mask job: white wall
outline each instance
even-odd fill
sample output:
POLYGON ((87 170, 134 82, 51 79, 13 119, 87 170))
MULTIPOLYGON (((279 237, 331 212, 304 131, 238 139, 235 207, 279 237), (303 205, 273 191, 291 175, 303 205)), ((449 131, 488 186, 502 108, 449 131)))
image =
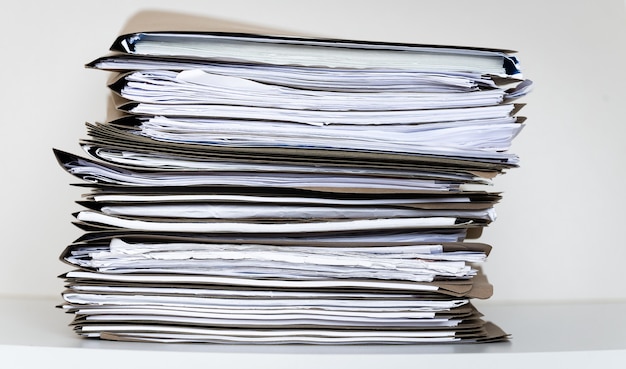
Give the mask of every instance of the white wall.
POLYGON ((530 119, 512 149, 521 156, 522 166, 496 179, 496 190, 504 190, 504 199, 497 207, 499 219, 484 232, 483 240, 495 248, 484 269, 496 289, 492 301, 605 300, 626 299, 622 264, 626 261, 625 223, 626 131, 622 105, 626 104, 625 51, 626 14, 624 1, 415 1, 327 0, 305 1, 190 1, 126 1, 114 0, 95 2, 60 0, 47 2, 5 1, 0 17, 3 82, 0 103, 2 179, 2 257, 0 261, 0 295, 59 295, 63 284, 55 276, 70 269, 57 259, 64 247, 82 233, 71 225, 71 212, 80 209, 74 203, 83 191, 69 186, 73 179, 58 167, 52 155, 52 147, 79 153, 78 140, 85 136, 83 123, 104 118, 106 73, 83 69, 83 64, 104 54, 126 20, 137 10, 148 8, 168 9, 243 21, 331 37, 498 47, 518 50, 526 76, 536 82, 534 92, 524 100, 529 104, 522 112, 530 119))

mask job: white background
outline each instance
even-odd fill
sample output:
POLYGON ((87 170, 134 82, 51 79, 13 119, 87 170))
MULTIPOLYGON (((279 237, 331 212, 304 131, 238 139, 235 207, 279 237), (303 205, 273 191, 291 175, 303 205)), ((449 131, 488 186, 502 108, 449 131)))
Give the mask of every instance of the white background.
POLYGON ((535 89, 524 101, 528 104, 521 113, 528 117, 527 126, 516 140, 512 150, 521 157, 521 167, 497 178, 494 190, 504 191, 504 200, 497 206, 498 220, 486 229, 481 240, 495 247, 484 269, 496 291, 490 302, 606 300, 626 300, 625 278, 626 242, 624 237, 626 168, 625 75, 626 15, 624 1, 392 1, 351 0, 281 1, 190 1, 31 1, 5 1, 0 17, 2 83, 0 118, 1 125, 0 142, 2 214, 1 224, 0 295, 60 296, 63 282, 55 277, 71 268, 57 260, 62 250, 82 233, 70 223, 82 190, 70 187, 73 179, 54 162, 52 147, 79 153, 78 140, 86 136, 83 122, 103 120, 106 103, 105 72, 83 69, 84 64, 106 53, 115 36, 132 14, 141 9, 164 9, 218 17, 329 37, 506 48, 518 50, 525 75, 535 82, 535 89))

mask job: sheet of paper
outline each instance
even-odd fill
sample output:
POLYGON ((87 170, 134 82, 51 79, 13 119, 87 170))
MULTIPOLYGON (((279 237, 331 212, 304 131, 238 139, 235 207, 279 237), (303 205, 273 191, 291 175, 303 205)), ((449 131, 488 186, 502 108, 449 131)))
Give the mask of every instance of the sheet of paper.
POLYGON ((197 69, 213 74, 243 78, 265 83, 304 89, 350 92, 396 91, 403 92, 468 92, 483 88, 498 88, 493 78, 475 73, 459 72, 429 72, 406 70, 368 68, 362 69, 291 66, 279 66, 264 64, 239 64, 202 61, 172 56, 158 58, 125 54, 114 54, 99 58, 89 63, 88 67, 112 71, 180 71, 197 69))
POLYGON ((110 194, 96 193, 93 197, 94 201, 99 202, 142 203, 148 203, 171 202, 177 203, 181 202, 238 203, 305 204, 340 205, 343 206, 365 206, 388 205, 397 206, 421 203, 465 203, 470 201, 468 196, 433 197, 423 198, 416 196, 409 198, 367 198, 353 199, 339 198, 319 197, 319 192, 317 197, 267 196, 219 194, 110 194))
POLYGON ((183 104, 172 105, 148 103, 130 103, 119 108, 129 113, 143 115, 177 117, 208 117, 265 121, 293 122, 318 126, 342 124, 365 125, 423 124, 439 122, 486 119, 502 119, 510 117, 515 108, 514 104, 503 104, 492 106, 482 106, 478 107, 416 110, 348 111, 333 111, 301 110, 244 106, 183 104))
POLYGON ((110 325, 88 325, 79 327, 79 333, 89 337, 99 337, 101 331, 118 335, 117 339, 128 339, 139 338, 150 341, 150 337, 159 342, 196 342, 239 343, 316 343, 337 344, 348 343, 352 344, 363 343, 435 343, 461 341, 455 337, 455 331, 383 331, 346 331, 334 330, 330 331, 312 330, 288 331, 264 331, 261 335, 259 330, 219 330, 159 325, 110 325))
MULTIPOLYGON (((460 260, 470 262, 480 262, 485 261, 486 255, 484 251, 445 251, 445 247, 440 244, 411 244, 395 246, 388 245, 382 246, 359 246, 343 247, 339 245, 311 247, 302 245, 297 246, 250 244, 197 243, 179 243, 175 242, 159 243, 146 243, 125 241, 118 238, 113 238, 106 249, 114 253, 121 253, 127 255, 134 255, 154 252, 161 256, 165 252, 188 252, 197 251, 210 253, 214 252, 231 251, 240 253, 244 256, 248 256, 256 252, 264 252, 270 255, 279 255, 283 253, 294 253, 302 255, 313 255, 317 254, 333 256, 352 255, 372 258, 373 262, 379 258, 404 259, 443 260, 460 260)), ((85 245, 87 249, 91 245, 85 245)))
POLYGON ((134 282, 157 283, 173 283, 210 284, 233 286, 263 287, 286 288, 354 288, 395 290, 404 291, 436 292, 440 289, 437 285, 422 283, 390 281, 370 280, 311 280, 303 281, 281 280, 267 279, 269 280, 226 277, 216 277, 196 275, 188 275, 182 274, 178 275, 168 274, 139 275, 127 274, 108 274, 77 270, 66 273, 66 278, 77 278, 90 279, 96 281, 134 282))
POLYGON ((248 79, 238 77, 209 73, 201 69, 192 69, 179 72, 160 70, 133 73, 123 77, 123 85, 118 88, 112 86, 122 97, 136 102, 160 104, 218 104, 266 107, 301 110, 341 111, 352 110, 363 111, 432 109, 498 105, 511 97, 504 90, 497 88, 464 92, 406 92, 402 91, 350 92, 298 89, 275 84, 263 83, 248 79))
POLYGON ((401 230, 377 230, 373 232, 324 233, 306 234, 251 234, 239 233, 227 234, 181 233, 146 231, 135 230, 123 228, 107 229, 89 229, 75 242, 94 242, 109 241, 113 238, 120 237, 136 238, 158 242, 168 241, 173 242, 200 242, 253 243, 287 245, 318 245, 353 246, 358 243, 366 245, 388 245, 394 243, 432 243, 459 242, 464 241, 467 236, 468 228, 464 227, 454 228, 440 228, 411 229, 401 230))
POLYGON ((386 218, 310 222, 292 223, 267 223, 239 222, 179 222, 151 221, 116 217, 97 212, 85 210, 76 214, 77 220, 109 225, 116 227, 148 231, 197 232, 207 233, 214 232, 257 233, 295 233, 330 232, 343 231, 405 229, 463 226, 456 223, 457 219, 453 217, 441 217, 384 219, 386 218))
POLYGON ((113 239, 108 250, 90 251, 87 258, 68 257, 68 261, 75 263, 79 266, 104 272, 125 273, 151 273, 160 272, 268 278, 305 279, 352 278, 424 281, 429 282, 437 278, 471 278, 477 272, 461 258, 462 254, 455 254, 456 258, 447 259, 444 254, 430 258, 435 252, 410 253, 410 246, 405 249, 407 253, 395 252, 385 252, 380 248, 366 249, 295 247, 287 247, 256 245, 155 244, 130 244, 118 239, 113 239))
POLYGON ((359 219, 392 218, 443 217, 452 217, 465 219, 482 220, 486 222, 493 222, 496 217, 495 210, 491 208, 477 210, 445 209, 428 209, 377 207, 330 207, 295 205, 289 206, 272 204, 263 206, 259 205, 237 204, 230 205, 216 204, 160 204, 146 205, 112 205, 100 207, 100 211, 105 214, 115 216, 184 219, 263 219, 307 220, 311 221, 323 219, 359 219))
POLYGON ((285 298, 275 299, 212 298, 181 296, 145 295, 79 293, 67 292, 62 295, 67 303, 78 305, 133 306, 178 307, 179 309, 196 308, 197 312, 206 313, 212 311, 232 312, 232 314, 240 314, 246 310, 253 310, 257 314, 264 313, 274 315, 279 315, 289 310, 296 310, 301 313, 313 311, 310 315, 333 315, 354 316, 389 317, 392 311, 400 311, 404 313, 394 313, 399 316, 418 318, 434 317, 434 313, 410 311, 417 303, 412 300, 378 300, 364 299, 344 300, 315 298, 304 302, 300 299, 289 299, 285 298))
MULTIPOLYGON (((168 172, 180 171, 191 172, 202 172, 253 173, 257 174, 264 173, 270 173, 274 175, 278 173, 293 173, 299 175, 305 173, 321 176, 353 176, 357 178, 377 176, 413 179, 431 179, 441 181, 460 181, 487 184, 492 183, 486 178, 481 178, 478 174, 456 172, 434 169, 428 170, 424 169, 398 168, 380 168, 346 164, 341 166, 319 165, 313 167, 304 165, 259 163, 252 161, 240 160, 234 161, 217 160, 213 161, 193 159, 171 153, 167 154, 150 153, 128 150, 113 149, 98 147, 88 144, 81 145, 85 151, 104 161, 140 169, 150 169, 168 172)), ((164 177, 168 173, 159 173, 164 177)))
MULTIPOLYGON (((331 300, 364 299, 387 301, 387 306, 378 305, 371 307, 359 305, 344 307, 335 306, 334 310, 350 312, 356 314, 398 314, 416 312, 432 313, 439 312, 446 312, 469 304, 469 299, 449 299, 431 300, 423 298, 417 299, 414 294, 388 293, 384 291, 362 292, 338 291, 325 292, 301 290, 251 289, 222 289, 206 287, 184 287, 136 285, 104 285, 100 284, 92 285, 73 282, 68 288, 67 293, 86 294, 115 294, 134 295, 193 296, 209 298, 256 299, 322 299, 331 300), (402 306, 394 304, 396 300, 413 302, 402 306)), ((68 304, 65 309, 75 309, 91 312, 95 314, 99 312, 108 312, 114 309, 131 309, 137 305, 125 305, 118 308, 118 305, 78 304, 68 304)), ((181 306, 166 306, 160 305, 154 309, 201 313, 212 309, 207 307, 181 306)), ((282 307, 267 306, 263 311, 252 309, 255 313, 278 314, 286 310, 282 307)), ((322 310, 315 309, 310 313, 332 314, 333 310, 327 309, 322 310)), ((249 309, 245 305, 241 307, 236 305, 230 307, 244 312, 249 309)), ((219 312, 221 309, 213 309, 219 312)))
POLYGON ((288 188, 349 188, 411 190, 439 190, 443 191, 458 189, 459 185, 456 181, 447 183, 441 180, 383 177, 356 175, 289 173, 219 172, 158 172, 134 171, 130 169, 114 166, 79 157, 68 156, 67 160, 63 164, 67 171, 87 181, 95 183, 104 183, 127 186, 158 187, 187 186, 238 186, 288 188))
POLYGON ((207 118, 194 119, 157 116, 145 121, 140 128, 140 134, 157 140, 241 147, 258 147, 333 148, 337 149, 415 153, 449 154, 453 155, 504 158, 513 157, 502 152, 508 150, 512 141, 524 126, 511 116, 496 117, 469 121, 444 122, 424 124, 403 124, 389 129, 378 126, 361 126, 339 125, 317 126, 257 120, 247 120, 207 118))

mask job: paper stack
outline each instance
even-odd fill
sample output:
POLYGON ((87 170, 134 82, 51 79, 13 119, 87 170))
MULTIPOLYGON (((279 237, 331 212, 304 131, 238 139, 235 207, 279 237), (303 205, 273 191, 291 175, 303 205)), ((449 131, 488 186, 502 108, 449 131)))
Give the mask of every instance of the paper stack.
POLYGON ((202 32, 169 28, 146 29, 121 35, 112 45, 112 53, 87 64, 91 68, 115 72, 109 85, 119 117, 87 126, 89 138, 80 141, 86 158, 55 149, 58 162, 90 191, 79 202, 84 209, 76 213, 76 225, 86 231, 60 257, 77 268, 65 274, 64 310, 75 315, 72 325, 79 335, 104 339, 165 342, 355 344, 487 342, 507 339, 507 333, 481 318, 470 299, 490 297, 493 289, 479 269, 492 247, 474 240, 495 218, 494 206, 502 196, 485 190, 495 176, 518 165, 517 157, 507 149, 524 124, 515 100, 528 92, 531 83, 523 78, 511 51, 327 39, 237 30, 207 21, 202 32))

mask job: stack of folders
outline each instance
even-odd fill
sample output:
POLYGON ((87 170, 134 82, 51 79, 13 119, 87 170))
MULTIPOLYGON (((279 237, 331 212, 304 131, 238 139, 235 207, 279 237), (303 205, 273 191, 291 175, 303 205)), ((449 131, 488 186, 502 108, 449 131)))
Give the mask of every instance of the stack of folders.
POLYGON ((87 124, 89 138, 81 140, 84 157, 55 149, 57 161, 87 189, 74 218, 84 234, 65 249, 60 258, 76 268, 62 276, 66 283, 61 307, 75 316, 71 326, 80 336, 114 340, 162 342, 352 344, 469 343, 507 340, 508 334, 482 317, 470 300, 490 298, 493 289, 479 268, 492 246, 474 241, 495 218, 494 207, 502 195, 486 190, 494 177, 518 165, 518 158, 507 150, 524 125, 517 99, 529 91, 531 83, 523 78, 511 51, 288 36, 217 29, 205 32, 149 31, 124 34, 114 41, 111 53, 87 64, 91 68, 113 72, 109 86, 118 116, 103 123, 87 124))

